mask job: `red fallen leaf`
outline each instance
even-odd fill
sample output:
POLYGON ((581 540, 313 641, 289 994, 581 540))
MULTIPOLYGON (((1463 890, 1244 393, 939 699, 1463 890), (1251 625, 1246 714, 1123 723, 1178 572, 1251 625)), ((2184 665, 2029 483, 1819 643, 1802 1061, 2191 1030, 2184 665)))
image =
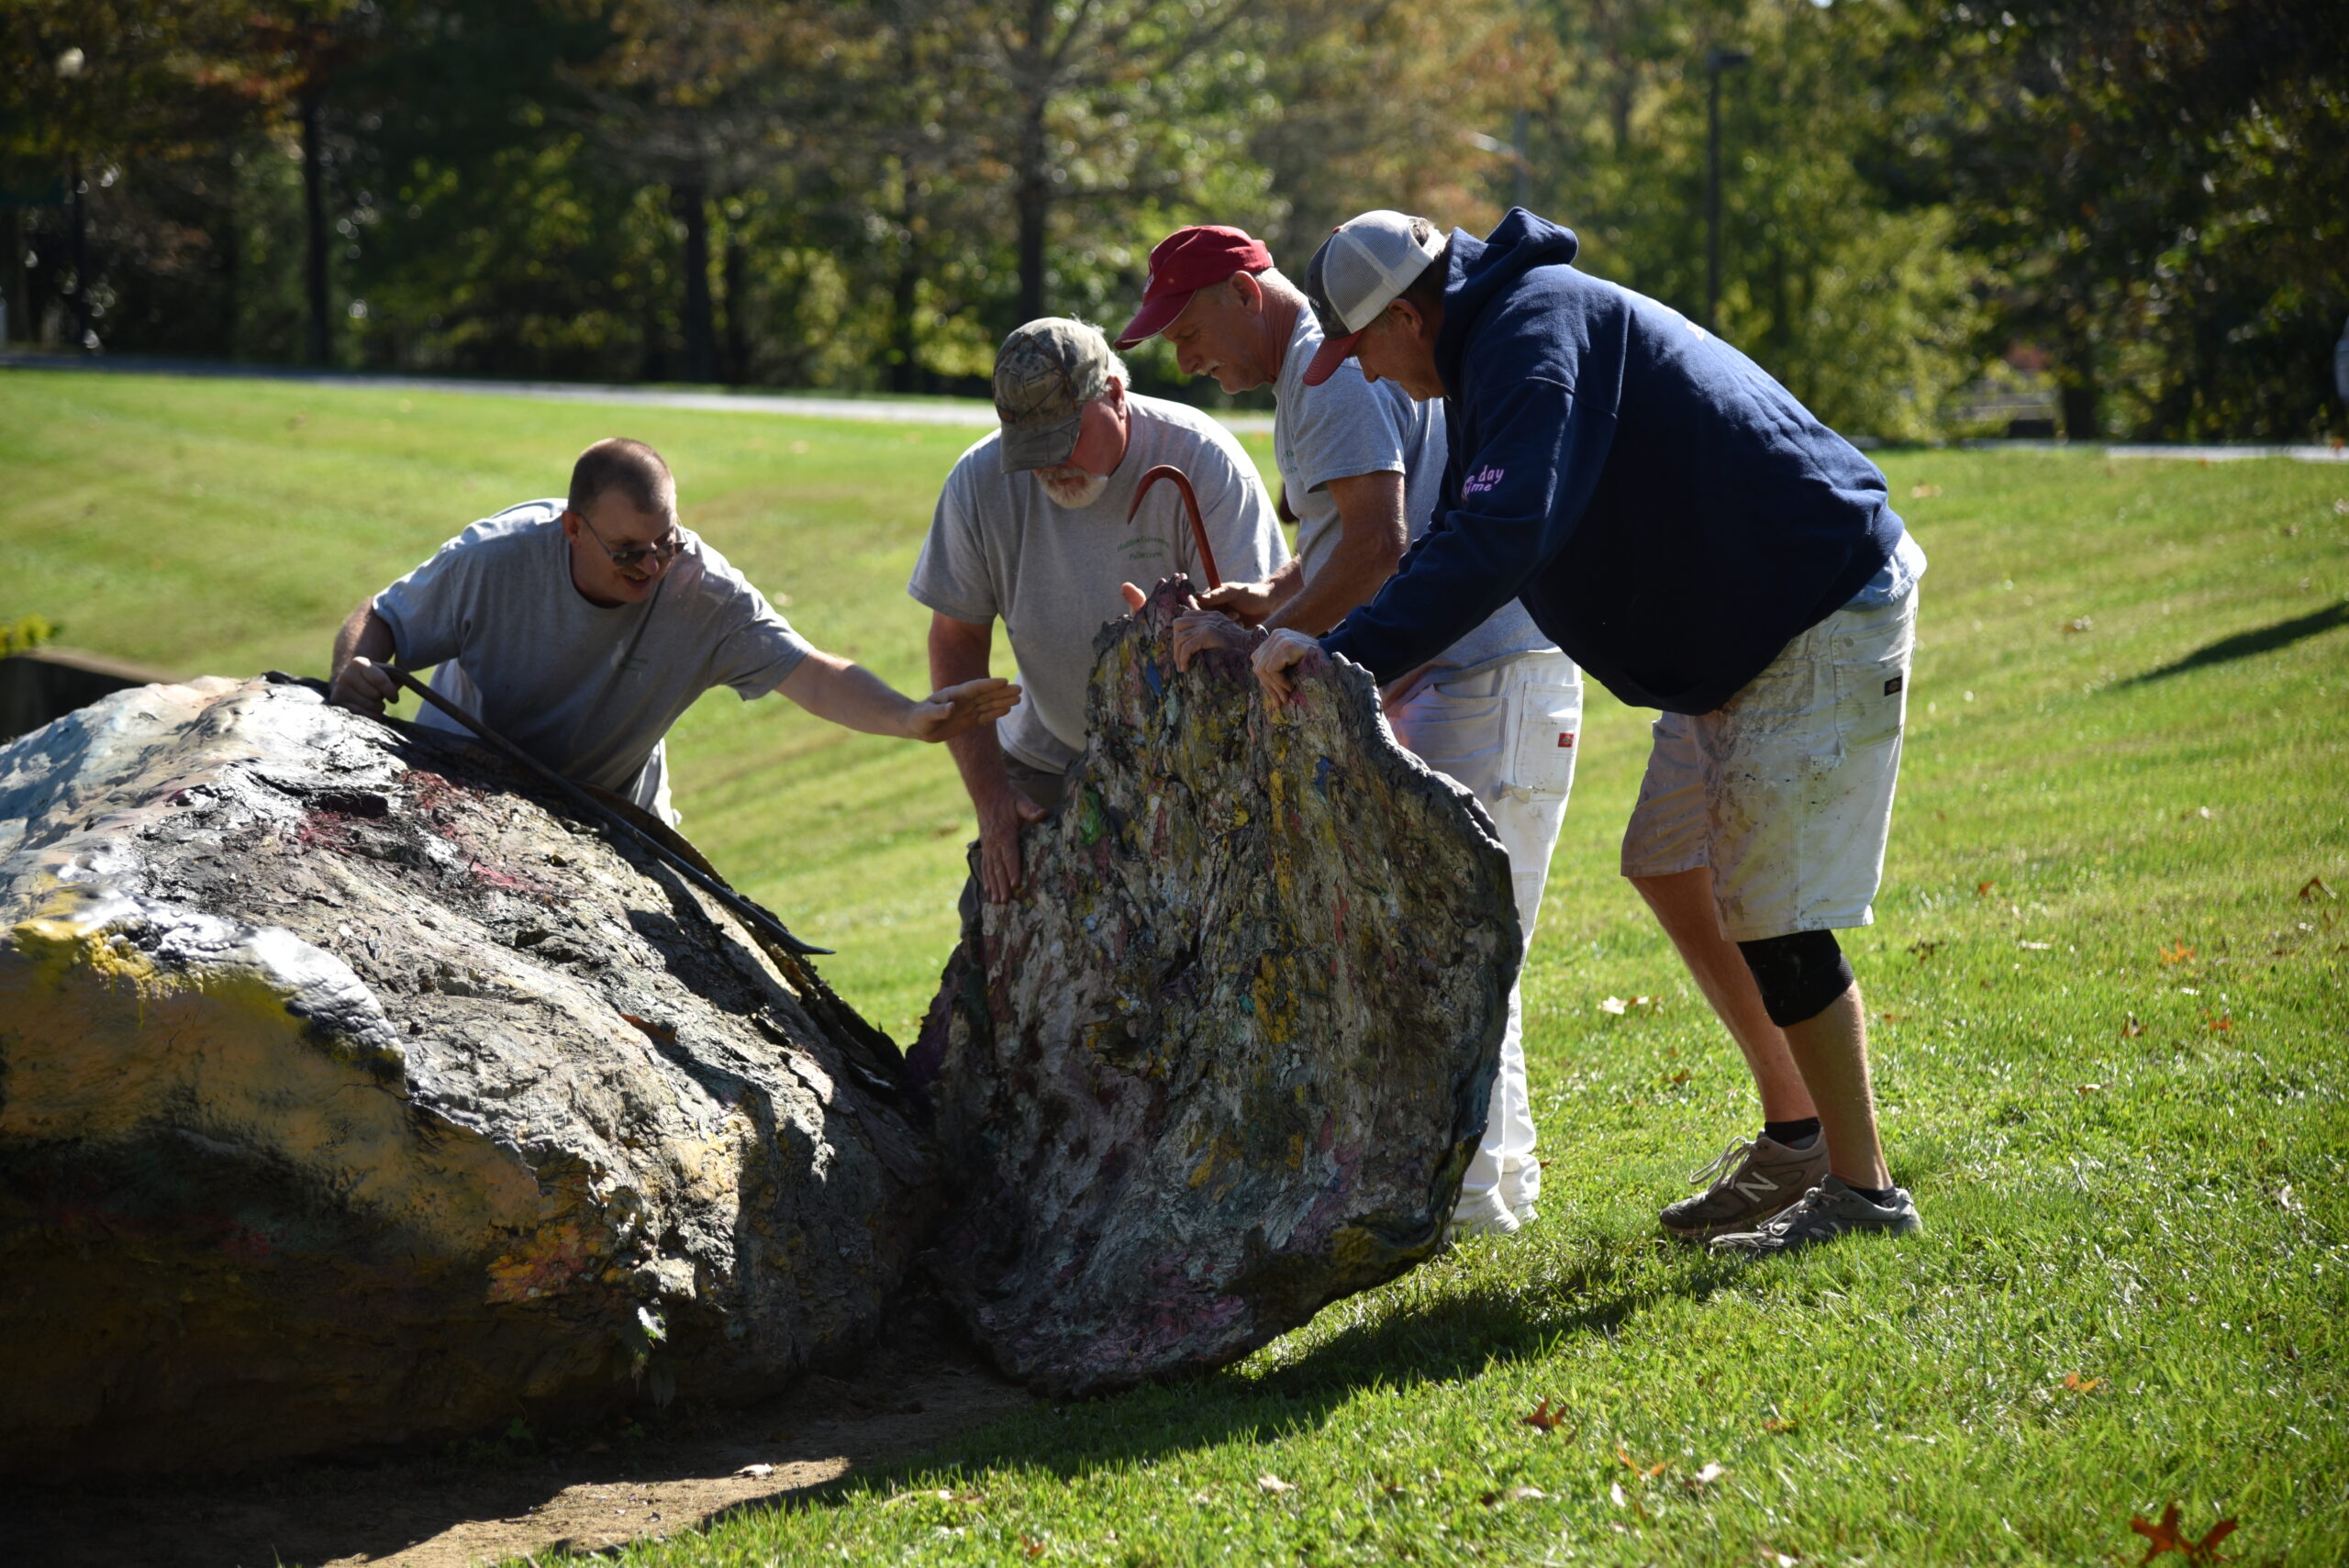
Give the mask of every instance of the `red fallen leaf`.
POLYGON ((2165 965, 2172 965, 2188 961, 2195 956, 2197 949, 2179 941, 2173 946, 2160 950, 2160 962, 2165 965))
POLYGON ((2324 883, 2321 876, 2313 875, 2298 889, 2298 897, 2303 901, 2312 901, 2320 895, 2327 899, 2337 899, 2339 895, 2324 883))
POLYGON ((1032 1559, 1041 1556, 1045 1550, 1045 1543, 1023 1533, 1019 1538, 1024 1555, 1028 1558, 1032 1559))
POLYGON ((1684 1068, 1672 1074, 1667 1081, 1670 1084, 1684 1084, 1690 1081, 1691 1075, 1688 1070, 1684 1068))
POLYGON ((2128 1015, 2121 1032, 2123 1038, 2135 1038, 2143 1035, 2146 1031, 2144 1027, 2134 1017, 2132 1013, 2128 1015))
POLYGON ((1619 1444, 1616 1451, 1619 1461, 1635 1474, 1644 1479, 1653 1479, 1668 1467, 1670 1461, 1664 1461, 1644 1468, 1631 1459, 1625 1449, 1619 1444))
POLYGON ((1895 1012, 1887 1011, 1879 1014, 1879 1018, 1882 1022, 1887 1025, 1895 1024, 1904 1019, 1906 1015, 1895 1012))
POLYGON ((1976 897, 1986 897, 1997 885, 1996 881, 1982 881, 1977 883, 1976 893, 1976 897))
POLYGON ((2211 1032, 2221 1032, 2232 1030, 2232 1016, 2222 1015, 2206 1015, 2206 1029, 2211 1032))
POLYGON ((1521 1418, 1522 1423, 1535 1428, 1545 1434, 1551 1433, 1564 1423, 1563 1407, 1553 1411, 1549 1401, 1545 1397, 1540 1403, 1534 1412, 1521 1418))
POLYGON ((2190 1562, 2221 1562, 2215 1547, 2237 1528, 2237 1520, 2232 1518, 2220 1520, 2199 1540, 2178 1531, 2179 1509, 2175 1502, 2166 1507, 2159 1522, 2151 1524, 2140 1516, 2132 1516, 2131 1529, 2145 1537, 2150 1543, 2138 1567, 2142 1567, 2165 1552, 2176 1551, 2190 1562))
POLYGON ((2068 1391, 2082 1393, 2089 1392, 2101 1385, 2103 1380, 2099 1378, 2082 1378, 2078 1373, 2069 1373, 2064 1377, 2063 1385, 2068 1391))
POLYGON ((1798 1423, 1796 1419, 1773 1418, 1764 1419, 1760 1426, 1766 1434, 1780 1435, 1795 1430, 1798 1423))

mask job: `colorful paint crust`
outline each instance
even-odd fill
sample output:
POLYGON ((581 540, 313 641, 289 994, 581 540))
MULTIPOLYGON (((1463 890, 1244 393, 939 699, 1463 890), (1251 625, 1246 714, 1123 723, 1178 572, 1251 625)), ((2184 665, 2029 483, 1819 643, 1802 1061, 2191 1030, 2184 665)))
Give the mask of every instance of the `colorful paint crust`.
POLYGON ((1090 740, 1063 806, 1027 833, 1021 894, 999 906, 966 889, 964 932, 907 1068, 932 1107, 952 1207, 930 1272, 1004 1370, 1054 1393, 1086 1394, 1226 1363, 1307 1320, 1326 1303, 1391 1279, 1432 1252, 1481 1130, 1520 943, 1505 854, 1468 795, 1394 744, 1367 673, 1347 664, 1306 676, 1296 702, 1271 712, 1241 654, 1217 651, 1176 671, 1169 634, 1190 585, 1163 583, 1141 611, 1103 628, 1089 697, 1090 740))
POLYGON ((484 753, 331 709, 303 685, 211 681, 122 692, 0 751, 0 1474, 209 1467, 581 1416, 665 1391, 750 1397, 866 1341, 897 1293, 935 1211, 927 1148, 901 1112, 893 1051, 789 956, 766 952, 712 900, 546 807, 484 753))

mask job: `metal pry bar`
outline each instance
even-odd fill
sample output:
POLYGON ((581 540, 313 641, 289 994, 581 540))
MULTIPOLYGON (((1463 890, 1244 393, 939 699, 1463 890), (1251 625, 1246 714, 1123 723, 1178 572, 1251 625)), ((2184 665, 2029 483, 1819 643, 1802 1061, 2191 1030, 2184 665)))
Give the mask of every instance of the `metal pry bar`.
POLYGON ((1138 484, 1129 514, 1130 523, 1137 514, 1144 498, 1154 484, 1162 478, 1174 481, 1181 494, 1208 586, 1211 591, 1222 585, 1204 526, 1201 511, 1191 482, 1184 472, 1172 464, 1162 464, 1146 471, 1138 484))
POLYGON ((824 956, 836 951, 811 945, 796 937, 769 911, 699 869, 602 805, 565 777, 514 746, 457 704, 434 692, 406 671, 392 665, 379 665, 395 683, 417 695, 418 698, 451 717, 504 757, 556 787, 571 803, 601 826, 618 832, 669 866, 729 908, 732 913, 794 954, 824 956))

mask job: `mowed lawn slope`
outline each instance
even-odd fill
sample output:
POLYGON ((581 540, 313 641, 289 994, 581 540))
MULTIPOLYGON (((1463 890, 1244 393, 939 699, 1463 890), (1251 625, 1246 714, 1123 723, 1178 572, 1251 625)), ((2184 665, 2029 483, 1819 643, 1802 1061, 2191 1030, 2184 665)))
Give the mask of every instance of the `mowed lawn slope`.
MULTIPOLYGON (((1928 1220, 1924 1235, 1747 1268, 1659 1241, 1653 1210, 1755 1115, 1737 1059, 1614 870, 1614 847, 1643 761, 1645 716, 1594 693, 1578 784, 1527 978, 1529 1047, 1549 1183, 1541 1222, 1513 1243, 1472 1243, 1210 1379, 950 1435, 924 1463, 852 1480, 791 1512, 743 1515, 627 1553, 629 1562, 2123 1562, 2148 1546, 2129 1522, 2176 1503, 2191 1537, 2233 1518, 2232 1560, 2320 1564, 2349 1558, 2349 469, 2270 461, 2206 466, 2065 453, 1891 453, 1894 495, 1931 554, 1901 796, 1877 925, 1846 942, 1867 991, 1889 1157, 1928 1220)), ((193 673, 320 672, 339 617, 477 514, 556 489, 586 439, 624 431, 661 445, 682 475, 687 519, 763 585, 815 640, 919 686, 925 616, 902 593, 937 484, 968 432, 317 388, 17 373, 0 376, 0 617, 35 610, 68 623, 67 641, 193 673)), ((942 751, 840 734, 782 704, 725 695, 696 708, 674 745, 685 826, 721 868, 839 955, 826 972, 901 1037, 923 1008, 952 937, 969 816, 942 751)))

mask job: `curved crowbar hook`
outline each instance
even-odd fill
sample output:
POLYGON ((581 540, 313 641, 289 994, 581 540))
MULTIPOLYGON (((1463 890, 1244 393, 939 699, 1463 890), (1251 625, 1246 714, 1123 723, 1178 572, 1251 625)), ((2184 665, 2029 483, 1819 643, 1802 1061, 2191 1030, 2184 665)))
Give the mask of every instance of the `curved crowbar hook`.
POLYGON ((1144 498, 1154 484, 1162 478, 1174 481, 1181 494, 1208 589, 1212 591, 1222 585, 1204 527, 1201 512, 1191 482, 1180 469, 1171 464, 1163 464, 1152 468, 1143 474, 1136 490, 1129 514, 1130 523, 1137 514, 1144 498))

